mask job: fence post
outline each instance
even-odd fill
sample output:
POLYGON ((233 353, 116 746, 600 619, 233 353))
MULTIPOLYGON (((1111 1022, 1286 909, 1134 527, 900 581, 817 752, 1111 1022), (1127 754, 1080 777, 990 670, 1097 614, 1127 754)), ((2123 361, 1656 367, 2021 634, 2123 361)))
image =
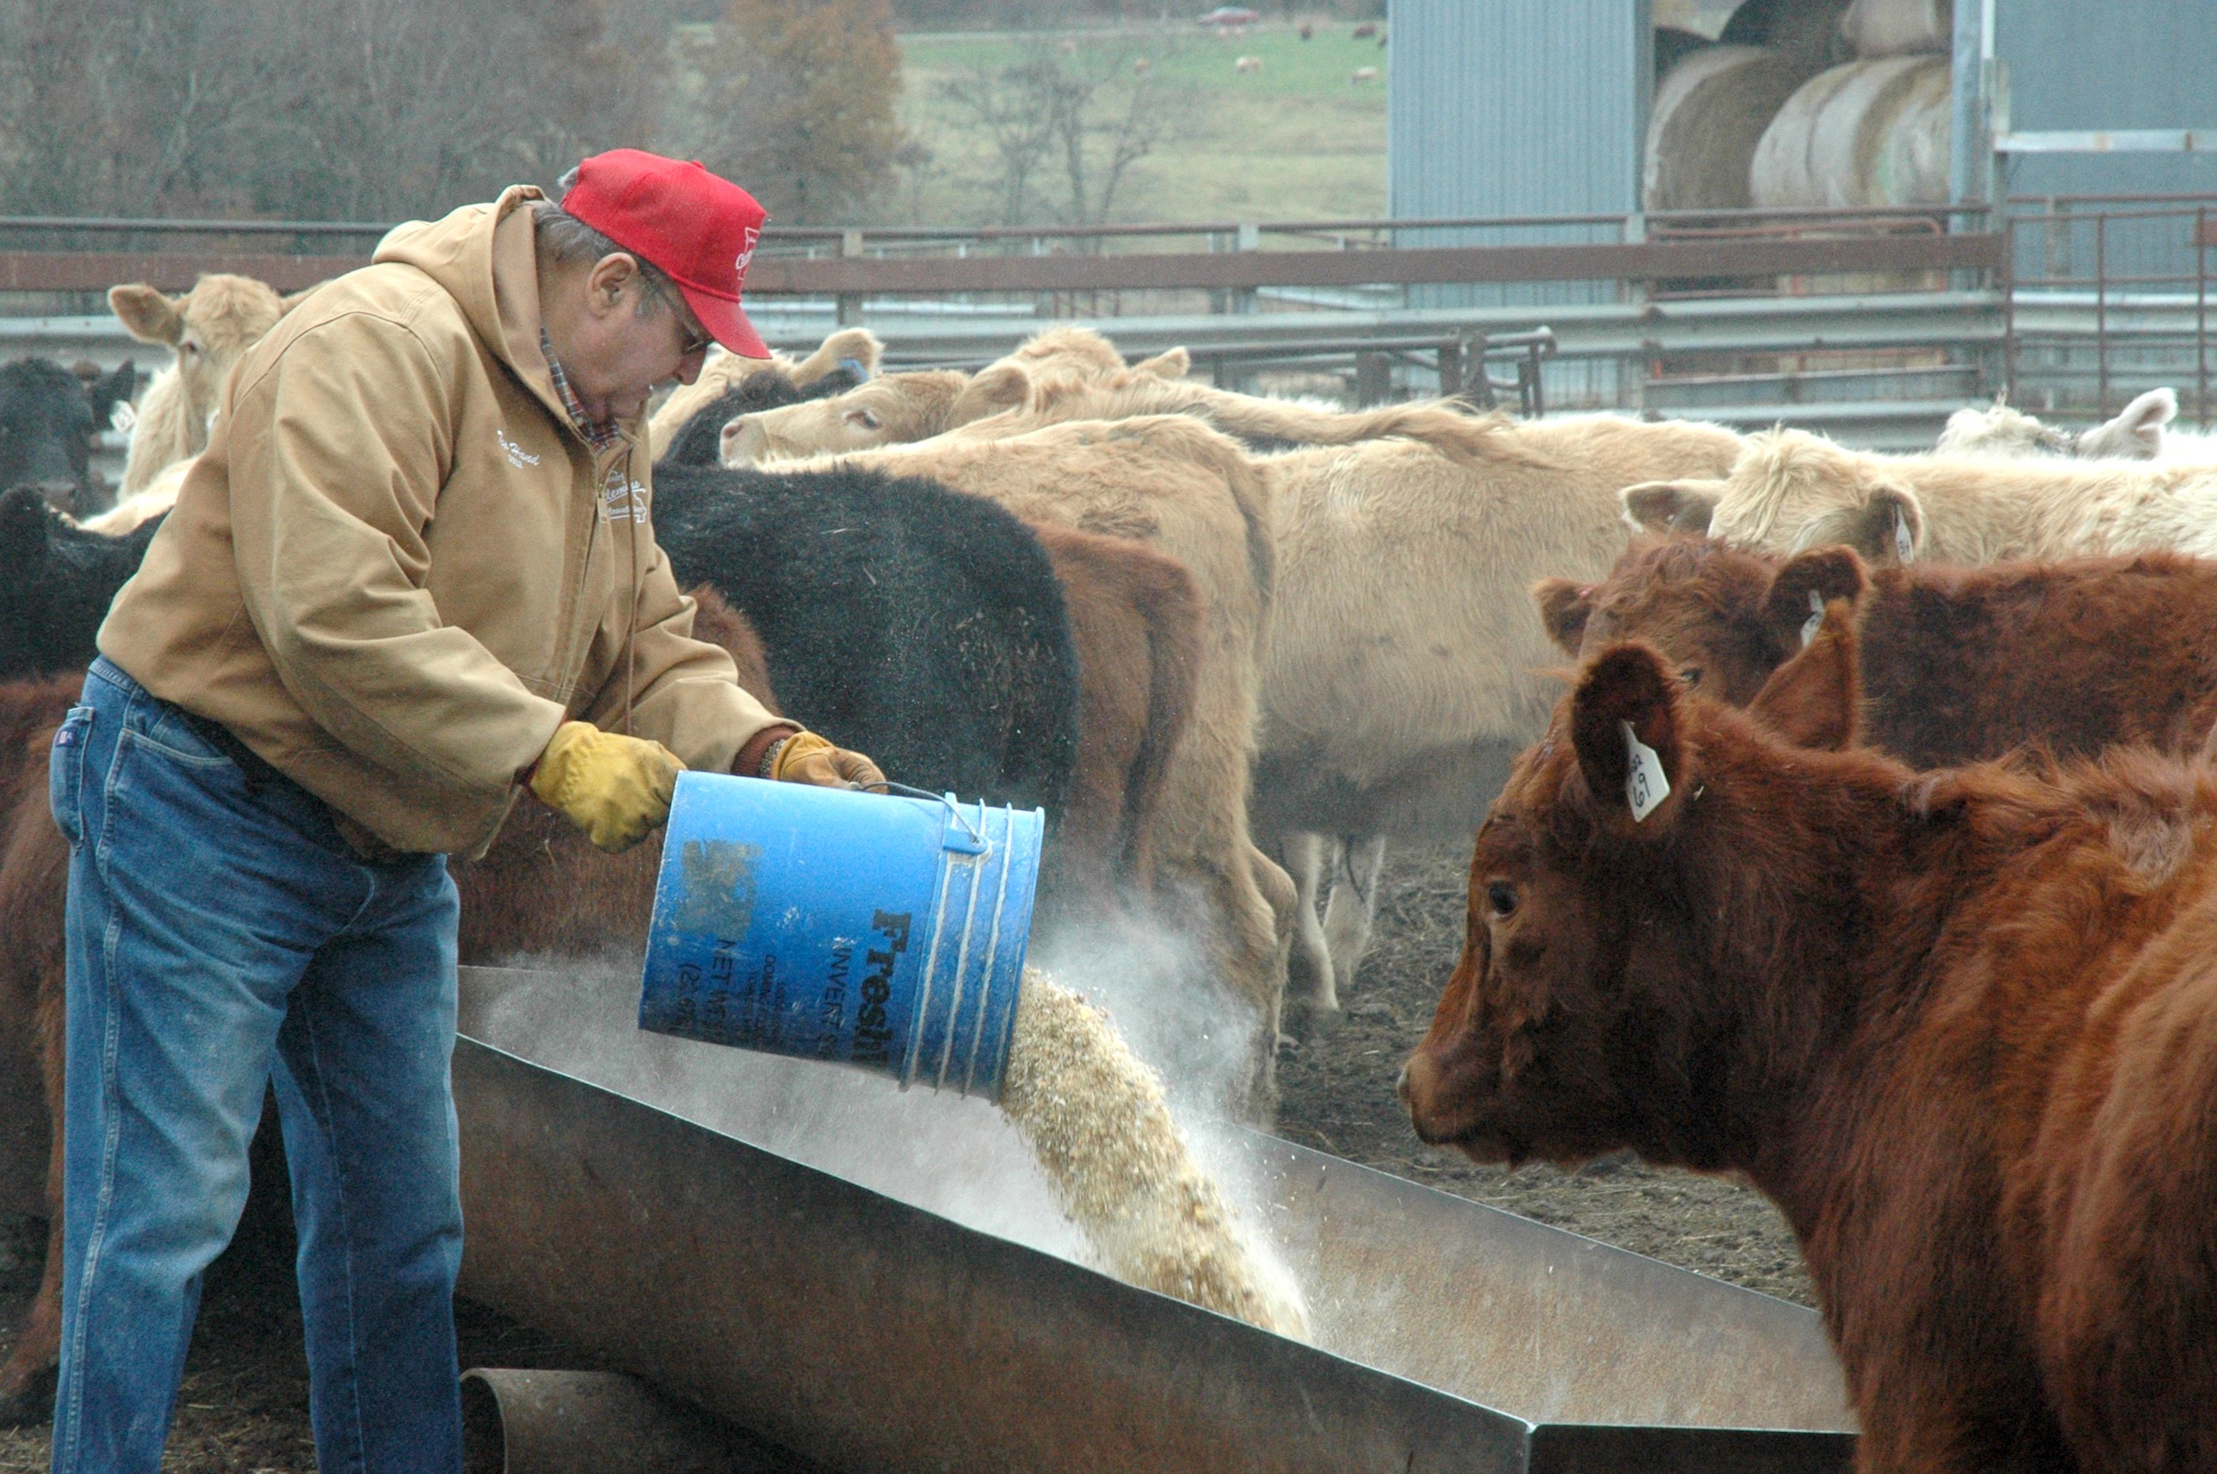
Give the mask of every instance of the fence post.
MULTIPOLYGON (((1235 314, 1254 314, 1257 310, 1257 293, 1255 288, 1235 288, 1229 295, 1229 311, 1235 314)), ((1246 253, 1259 250, 1259 225, 1251 222, 1242 222, 1237 225, 1235 250, 1239 252, 1246 253)))
POLYGON ((2096 422, 2107 421, 2109 400, 2107 311, 2106 231, 2107 213, 2096 216, 2097 353, 2098 399, 2096 422))
POLYGON ((1390 388, 1390 362, 1386 353, 1374 351, 1360 351, 1355 355, 1356 377, 1356 395, 1358 407, 1367 407, 1381 403, 1386 399, 1390 388))
MULTIPOLYGON (((836 323, 842 327, 860 325, 863 319, 864 296, 859 293, 841 293, 836 295, 836 323)), ((846 229, 841 234, 840 252, 841 258, 859 258, 865 255, 863 232, 859 229, 846 229)))

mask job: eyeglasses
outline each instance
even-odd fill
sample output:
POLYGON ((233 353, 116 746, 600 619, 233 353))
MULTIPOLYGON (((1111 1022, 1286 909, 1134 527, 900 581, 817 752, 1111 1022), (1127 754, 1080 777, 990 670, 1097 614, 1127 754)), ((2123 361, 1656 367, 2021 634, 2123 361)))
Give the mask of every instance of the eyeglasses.
POLYGON ((711 335, 693 328, 689 323, 685 313, 676 300, 650 277, 642 275, 640 279, 644 289, 661 302, 676 318, 682 335, 681 357, 690 357, 704 353, 715 341, 711 335))

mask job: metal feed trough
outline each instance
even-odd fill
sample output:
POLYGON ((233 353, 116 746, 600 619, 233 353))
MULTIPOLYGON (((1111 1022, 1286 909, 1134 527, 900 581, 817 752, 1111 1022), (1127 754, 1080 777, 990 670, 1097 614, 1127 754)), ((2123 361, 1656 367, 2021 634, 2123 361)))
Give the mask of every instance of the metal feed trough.
POLYGON ((1317 1344, 1305 1345, 1122 1283, 1062 1256, 1084 1256, 1014 1133, 992 1106, 851 1071, 638 1032, 630 978, 465 968, 454 1084, 462 1130, 468 1243, 463 1289, 807 1456, 848 1471, 1552 1471, 1827 1471, 1847 1468, 1854 1445, 1840 1371, 1814 1313, 1236 1127, 1196 1133, 1196 1144, 1305 1291, 1317 1344))

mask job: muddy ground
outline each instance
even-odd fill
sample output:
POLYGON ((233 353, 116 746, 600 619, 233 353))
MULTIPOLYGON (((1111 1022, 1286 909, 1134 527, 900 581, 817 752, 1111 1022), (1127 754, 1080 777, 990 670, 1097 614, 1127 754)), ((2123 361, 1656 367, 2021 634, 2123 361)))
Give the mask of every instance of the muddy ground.
MULTIPOLYGON (((1293 1140, 1719 1278, 1807 1303, 1810 1290, 1791 1237, 1776 1211, 1745 1186, 1612 1158, 1569 1173, 1535 1165, 1512 1174, 1427 1147, 1413 1137, 1392 1088, 1401 1060, 1425 1031, 1440 986, 1453 965, 1462 934, 1467 848, 1448 846, 1391 851, 1381 882, 1376 942, 1352 988, 1343 989, 1344 1023, 1289 1050, 1281 1061, 1280 1132, 1293 1140)), ((308 1474, 314 1466, 298 1305, 291 1274, 289 1236, 280 1216, 256 1207, 233 1248, 210 1272, 164 1469, 181 1474, 308 1474)), ((459 1316, 462 1366, 592 1366, 591 1359, 498 1313, 464 1302, 459 1316)), ((18 1218, 0 1221, 0 1351, 11 1338, 38 1276, 44 1225, 18 1218)), ((47 1429, 0 1430, 0 1474, 48 1468, 47 1429)))

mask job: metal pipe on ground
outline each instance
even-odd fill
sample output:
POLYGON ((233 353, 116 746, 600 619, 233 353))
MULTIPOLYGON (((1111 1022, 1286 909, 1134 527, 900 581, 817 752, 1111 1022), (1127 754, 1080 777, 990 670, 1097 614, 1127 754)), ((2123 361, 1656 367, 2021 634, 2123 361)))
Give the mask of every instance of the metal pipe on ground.
POLYGON ((620 1372, 473 1368, 462 1375, 463 1474, 811 1474, 820 1467, 773 1447, 730 1425, 661 1395, 637 1378, 620 1372))

